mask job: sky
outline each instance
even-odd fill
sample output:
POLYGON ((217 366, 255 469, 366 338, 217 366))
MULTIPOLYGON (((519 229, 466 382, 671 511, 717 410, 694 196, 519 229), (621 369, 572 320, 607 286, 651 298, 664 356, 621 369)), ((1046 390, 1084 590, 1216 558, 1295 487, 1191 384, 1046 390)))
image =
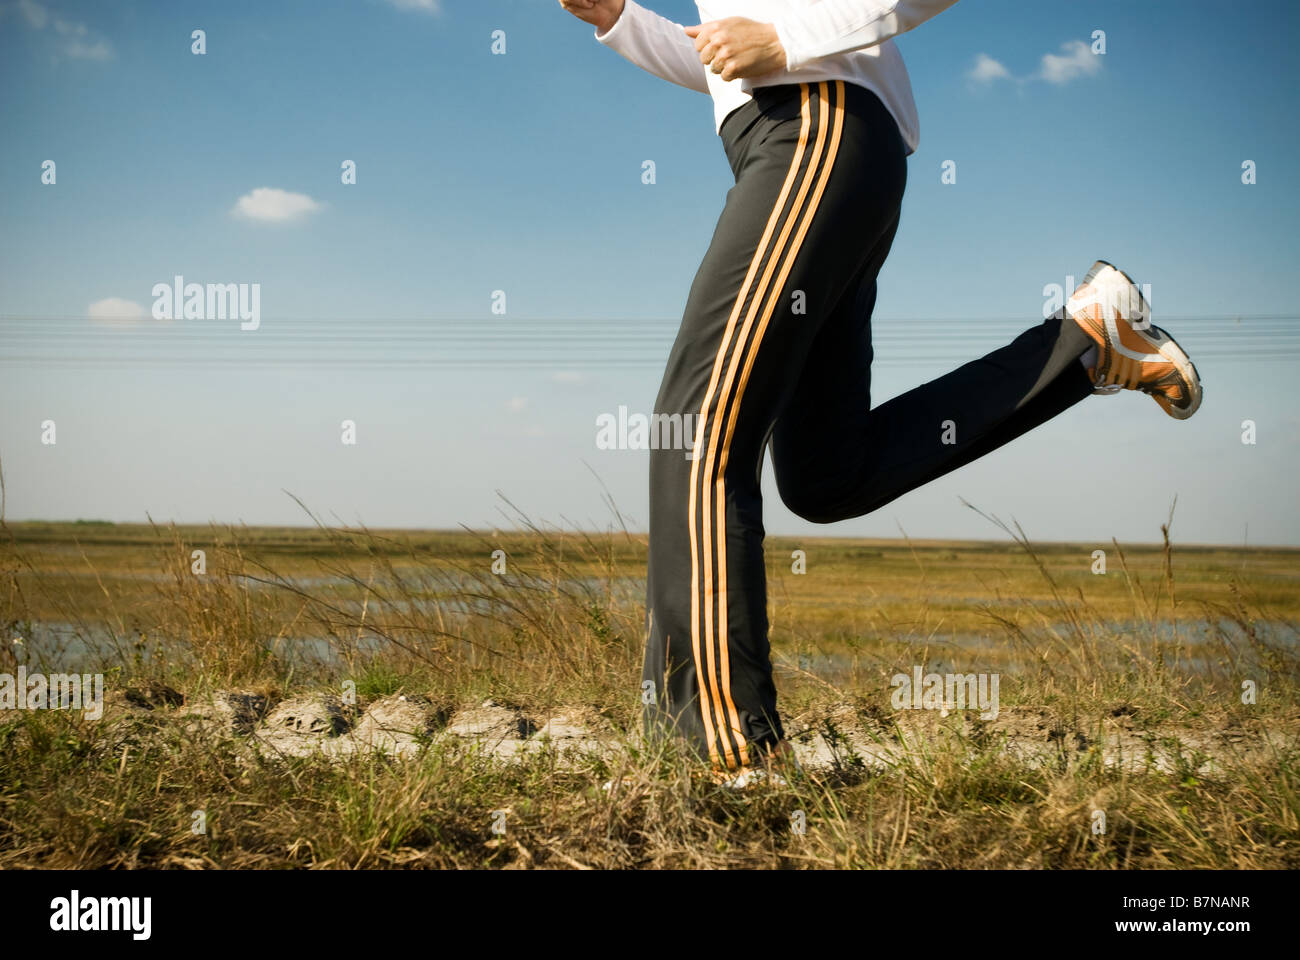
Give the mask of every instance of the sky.
MULTIPOLYGON (((676 324, 731 181, 707 96, 659 81, 623 60, 552 0, 224 0, 216 2, 0 0, 0 450, 7 519, 309 523, 295 497, 329 522, 415 528, 501 525, 506 498, 538 523, 606 529, 610 496, 633 529, 645 529, 648 453, 597 446, 598 417, 650 411, 676 324), (257 329, 242 330, 239 318, 155 319, 156 286, 189 283, 258 285, 257 329)), ((1189 543, 1299 545, 1300 403, 1292 386, 1300 328, 1289 287, 1298 257, 1296 4, 1277 0, 1233 9, 1198 0, 1078 3, 1032 0, 963 0, 897 41, 909 70, 921 123, 896 242, 879 278, 872 398, 876 404, 999 346, 1042 318, 1053 287, 1068 288, 1102 257, 1148 286, 1154 315, 1198 362, 1206 397, 1198 415, 1178 423, 1141 394, 1090 398, 1012 445, 854 521, 813 526, 785 510, 764 467, 767 534, 999 539, 1003 535, 962 500, 1048 541, 1155 541, 1176 497, 1173 538, 1189 543)), ((680 23, 699 22, 693 2, 656 0, 644 4, 680 23)))

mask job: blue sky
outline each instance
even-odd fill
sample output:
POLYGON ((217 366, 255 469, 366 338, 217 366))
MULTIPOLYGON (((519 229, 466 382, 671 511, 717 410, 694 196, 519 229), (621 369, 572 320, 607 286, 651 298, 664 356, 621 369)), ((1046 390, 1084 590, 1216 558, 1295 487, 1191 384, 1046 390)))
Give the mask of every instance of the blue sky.
MULTIPOLYGON (((201 3, 0 0, 0 440, 9 518, 302 522, 288 490, 326 517, 378 526, 480 526, 499 520, 498 490, 538 520, 605 527, 602 481, 634 527, 645 526, 646 453, 596 448, 597 415, 650 409, 674 325, 731 180, 706 97, 647 76, 603 47, 553 0, 229 0, 201 3), (153 286, 179 275, 194 283, 259 283, 262 326, 246 334, 225 320, 152 320, 153 286), (438 365, 428 363, 451 328, 464 335, 438 365), (586 347, 558 320, 586 320, 586 347), (342 420, 357 423, 357 444, 340 443, 342 420), (343 161, 356 162, 356 184, 340 183, 343 161), (191 53, 193 30, 205 31, 206 54, 191 53), (41 443, 44 421, 55 421, 57 443, 41 443), (506 293, 506 316, 491 312, 496 290, 506 293), (644 160, 655 161, 655 184, 641 183, 644 160), (45 160, 56 162, 56 183, 41 183, 45 160), (505 31, 506 54, 492 54, 495 30, 505 31)), ((1154 312, 1199 363, 1207 400, 1193 421, 1173 422, 1140 395, 1091 399, 1004 450, 857 520, 820 528, 793 518, 766 483, 768 533, 996 538, 999 534, 958 499, 1020 522, 1034 538, 1152 541, 1176 494, 1175 537, 1194 542, 1299 544, 1300 411, 1291 382, 1300 328, 1288 288, 1297 258, 1295 3, 1266 1, 1226 15, 1222 3, 963 1, 900 40, 921 118, 921 145, 910 162, 902 226, 880 279, 876 403, 995 347, 1043 317, 1044 287, 1078 277, 1101 256, 1150 286, 1154 312), (1104 29, 1106 55, 1073 56, 1104 29), (1256 422, 1257 443, 1240 442, 1245 419, 1256 422), (945 160, 956 162, 957 183, 940 183, 945 160), (1245 160, 1255 162, 1257 183, 1241 183, 1245 160)), ((661 0, 646 5, 680 22, 695 22, 693 2, 661 0)))

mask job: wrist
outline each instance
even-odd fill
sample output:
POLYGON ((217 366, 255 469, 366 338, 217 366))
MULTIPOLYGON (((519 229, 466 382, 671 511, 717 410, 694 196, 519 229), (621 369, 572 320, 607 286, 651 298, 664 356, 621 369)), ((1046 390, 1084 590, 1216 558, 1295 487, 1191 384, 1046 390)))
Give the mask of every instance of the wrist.
POLYGON ((603 21, 595 24, 598 37, 610 31, 620 20, 625 9, 625 0, 619 0, 619 1, 609 17, 603 21))
POLYGON ((796 47, 789 32, 779 20, 771 25, 776 37, 776 41, 782 51, 781 57, 785 70, 796 70, 801 64, 796 47))
POLYGON ((781 69, 787 68, 788 60, 786 50, 779 32, 774 24, 766 24, 768 35, 767 41, 769 56, 773 62, 779 63, 781 69))

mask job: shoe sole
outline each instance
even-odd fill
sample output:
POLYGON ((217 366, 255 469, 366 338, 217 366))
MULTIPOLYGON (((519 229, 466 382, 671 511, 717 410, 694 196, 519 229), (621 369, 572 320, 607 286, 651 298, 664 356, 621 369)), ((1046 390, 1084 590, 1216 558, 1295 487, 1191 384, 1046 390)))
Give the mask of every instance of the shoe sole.
POLYGON ((1176 419, 1184 420, 1189 418, 1198 410, 1203 398, 1203 389, 1197 369, 1187 354, 1168 332, 1158 327, 1152 327, 1161 333, 1164 339, 1161 343, 1153 344, 1164 358, 1173 364, 1186 385, 1189 393, 1189 400, 1187 406, 1183 408, 1172 405, 1160 404, 1167 414, 1176 419))
MULTIPOLYGON (((1198 410, 1203 398, 1203 389, 1197 369, 1186 352, 1168 332, 1150 322, 1150 308, 1137 284, 1122 270, 1107 261, 1098 260, 1085 277, 1083 283, 1090 283, 1105 266, 1115 271, 1136 294, 1139 302, 1141 315, 1146 318, 1145 326, 1137 326, 1130 321, 1126 321, 1134 332, 1149 344, 1167 361, 1173 364, 1187 386, 1190 400, 1185 408, 1157 402, 1166 413, 1175 419, 1186 420, 1198 410), (1153 329, 1164 339, 1157 341, 1147 334, 1153 329)), ((1103 311, 1103 324, 1107 321, 1103 311)), ((1110 339, 1110 333, 1107 329, 1106 336, 1110 339)))

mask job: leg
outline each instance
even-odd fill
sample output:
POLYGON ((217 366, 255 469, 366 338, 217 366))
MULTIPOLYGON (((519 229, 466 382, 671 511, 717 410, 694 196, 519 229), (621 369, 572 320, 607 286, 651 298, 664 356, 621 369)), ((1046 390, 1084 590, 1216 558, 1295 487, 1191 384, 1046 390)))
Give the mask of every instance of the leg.
MULTIPOLYGON (((862 515, 991 451, 1067 409, 1093 391, 1079 358, 1090 342, 1062 311, 998 350, 872 409, 870 405, 870 317, 875 301, 875 272, 869 268, 858 279, 857 295, 846 298, 822 329, 791 401, 773 432, 771 447, 778 488, 788 508, 812 522, 832 522, 862 515)), ((884 251, 870 261, 883 262, 884 251)))
POLYGON ((692 450, 651 449, 647 644, 643 685, 648 727, 673 726, 718 763, 733 767, 756 761, 756 747, 772 747, 784 737, 776 706, 768 645, 759 470, 765 443, 788 400, 822 321, 842 297, 883 234, 895 225, 905 177, 905 151, 895 125, 877 98, 862 88, 832 82, 763 88, 723 126, 723 139, 737 179, 691 291, 655 407, 656 419, 698 415, 692 450))

